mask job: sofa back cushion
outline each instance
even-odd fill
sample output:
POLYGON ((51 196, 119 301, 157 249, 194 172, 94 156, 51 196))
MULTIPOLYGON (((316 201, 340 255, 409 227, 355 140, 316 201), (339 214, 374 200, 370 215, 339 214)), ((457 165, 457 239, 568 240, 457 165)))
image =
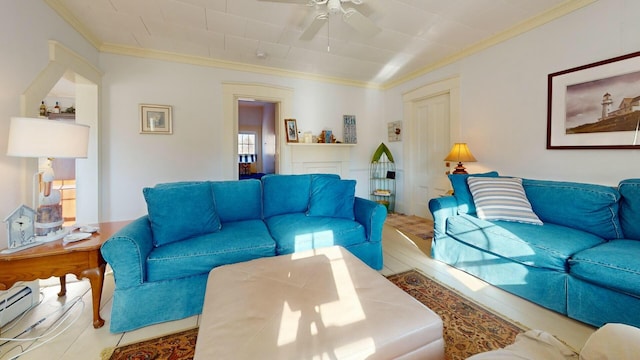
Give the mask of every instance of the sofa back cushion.
POLYGON ((293 213, 306 213, 309 207, 309 203, 312 177, 322 176, 336 178, 340 179, 338 175, 322 174, 285 175, 273 174, 262 176, 263 192, 263 214, 264 218, 269 218, 277 215, 293 213))
POLYGON ((449 174, 448 176, 452 186, 453 191, 453 195, 456 199, 458 206, 458 214, 467 214, 474 215, 476 214, 476 210, 472 196, 467 183, 467 179, 471 176, 476 177, 499 177, 498 173, 494 171, 491 172, 475 174, 449 174))
POLYGON ((309 208, 307 212, 307 216, 320 216, 338 218, 342 218, 351 220, 355 220, 354 213, 355 190, 356 180, 342 180, 337 178, 325 177, 313 177, 311 183, 311 188, 309 208))
POLYGON ((625 238, 630 239, 640 240, 640 179, 628 179, 620 182, 618 189, 621 195, 619 215, 620 213, 620 221, 625 238))
POLYGON ((258 220, 262 219, 262 189, 261 182, 256 179, 248 179, 239 181, 213 181, 210 183, 213 191, 217 212, 222 223, 229 222, 247 220, 258 220))
POLYGON ((191 237, 219 231, 221 226, 210 184, 206 182, 160 184, 153 188, 143 188, 143 194, 147 203, 147 208, 153 236, 153 243, 156 247, 183 240, 191 237))
POLYGON ((615 188, 601 185, 543 180, 523 179, 523 186, 534 211, 542 221, 575 228, 597 235, 605 239, 614 239, 623 237, 622 231, 618 216, 620 194, 615 188))

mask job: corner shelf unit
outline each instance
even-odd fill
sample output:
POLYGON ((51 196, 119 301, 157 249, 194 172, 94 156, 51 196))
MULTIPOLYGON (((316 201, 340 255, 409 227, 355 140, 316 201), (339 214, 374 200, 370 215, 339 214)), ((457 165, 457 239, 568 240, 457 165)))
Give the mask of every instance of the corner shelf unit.
POLYGON ((386 206, 389 212, 393 212, 395 208, 396 181, 395 177, 396 173, 396 169, 392 154, 383 142, 375 152, 370 167, 370 198, 371 200, 386 206))

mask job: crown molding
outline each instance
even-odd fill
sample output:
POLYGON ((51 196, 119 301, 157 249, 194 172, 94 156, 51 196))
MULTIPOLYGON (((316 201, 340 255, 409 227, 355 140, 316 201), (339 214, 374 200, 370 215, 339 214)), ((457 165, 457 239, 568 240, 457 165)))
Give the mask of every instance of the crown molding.
POLYGON ((70 25, 93 46, 97 49, 99 49, 102 43, 97 37, 74 16, 59 0, 44 0, 45 3, 55 11, 70 25))
POLYGON ((597 1, 598 0, 569 0, 547 11, 519 23, 511 28, 501 32, 466 48, 461 51, 400 78, 396 80, 385 83, 381 85, 382 89, 389 89, 443 67, 505 41, 506 41, 531 30, 580 9, 597 1))
POLYGON ((176 62, 202 66, 213 67, 246 72, 251 72, 269 75, 309 80, 349 86, 380 89, 380 84, 359 81, 350 79, 320 75, 309 73, 251 64, 223 60, 199 56, 188 55, 177 53, 149 49, 108 43, 104 43, 99 47, 99 51, 107 53, 176 62))
POLYGON ((296 71, 277 68, 182 54, 108 43, 103 43, 87 28, 58 0, 43 0, 100 52, 137 57, 146 58, 241 71, 294 78, 349 86, 383 90, 389 89, 465 58, 495 45, 508 40, 591 4, 598 0, 568 0, 555 7, 532 18, 526 20, 508 29, 470 46, 463 50, 408 74, 398 79, 385 82, 369 82, 296 71))

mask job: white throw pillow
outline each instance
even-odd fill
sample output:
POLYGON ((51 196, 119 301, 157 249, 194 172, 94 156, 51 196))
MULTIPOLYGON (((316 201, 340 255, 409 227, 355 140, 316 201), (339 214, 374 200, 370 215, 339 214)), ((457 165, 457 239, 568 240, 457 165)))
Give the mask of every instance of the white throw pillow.
POLYGON ((543 223, 533 211, 522 185, 522 179, 518 178, 509 178, 469 177, 467 180, 473 199, 475 205, 478 218, 485 220, 501 220, 535 224, 542 225, 543 223))

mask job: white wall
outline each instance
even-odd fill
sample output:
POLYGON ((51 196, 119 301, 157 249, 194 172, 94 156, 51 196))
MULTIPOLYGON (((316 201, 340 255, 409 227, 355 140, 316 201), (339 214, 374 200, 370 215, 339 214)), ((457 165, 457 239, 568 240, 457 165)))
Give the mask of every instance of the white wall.
MULTIPOLYGON (((48 40, 58 40, 93 64, 98 63, 98 52, 42 1, 7 0, 2 2, 4 10, 0 12, 0 79, 0 137, 0 189, 2 189, 0 197, 0 219, 2 220, 14 209, 23 203, 27 203, 26 197, 32 190, 31 184, 32 178, 26 171, 28 161, 32 166, 35 161, 6 156, 10 117, 20 115, 20 96, 48 64, 48 40)), ((5 248, 7 243, 5 226, 3 222, 0 231, 0 249, 5 248)), ((39 107, 40 101, 32 106, 39 107)))
MULTIPOLYGON (((386 91, 386 119, 400 118, 402 111, 402 93, 453 76, 459 76, 461 93, 461 132, 455 140, 466 141, 479 162, 464 164, 470 173, 494 169, 502 174, 532 178, 563 180, 615 185, 622 179, 640 176, 640 150, 546 150, 547 114, 547 74, 640 50, 640 29, 636 17, 640 10, 640 1, 602 0, 580 10, 445 67, 386 91)), ((403 170, 401 148, 393 147, 392 151, 398 153, 399 167, 403 170)))
POLYGON ((189 180, 219 180, 230 179, 231 175, 220 172, 222 158, 229 156, 233 150, 222 147, 222 134, 219 129, 222 122, 222 82, 260 83, 291 88, 294 92, 293 113, 282 116, 296 118, 299 130, 312 132, 317 135, 325 128, 333 129, 340 139, 342 132, 342 115, 347 114, 357 115, 359 144, 352 149, 354 161, 350 177, 358 179, 357 196, 368 196, 368 162, 386 129, 382 124, 383 96, 382 92, 296 79, 233 71, 208 67, 101 53, 100 67, 103 71, 102 166, 103 184, 102 221, 134 218, 147 212, 142 193, 142 188, 162 182, 189 180), (138 106, 142 103, 173 105, 173 135, 157 135, 139 134, 138 106))

